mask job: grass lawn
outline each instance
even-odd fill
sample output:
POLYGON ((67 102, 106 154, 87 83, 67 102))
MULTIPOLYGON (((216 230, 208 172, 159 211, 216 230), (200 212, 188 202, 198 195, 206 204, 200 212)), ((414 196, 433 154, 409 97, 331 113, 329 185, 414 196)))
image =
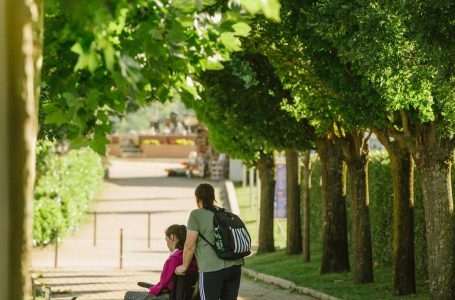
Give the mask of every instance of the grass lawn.
MULTIPOLYGON (((392 296, 392 273, 390 267, 375 267, 374 272, 375 283, 369 284, 354 284, 353 279, 352 272, 323 275, 318 274, 321 260, 321 245, 312 245, 310 263, 303 263, 302 256, 298 255, 287 256, 284 252, 285 243, 286 220, 275 220, 274 224, 275 236, 275 244, 279 250, 274 253, 249 256, 246 260, 246 267, 256 271, 290 280, 300 286, 307 287, 323 292, 342 299, 356 300, 365 299, 371 300, 398 299, 429 299, 428 286, 423 280, 417 281, 417 295, 402 297, 392 296)), ((250 188, 239 185, 235 185, 237 197, 239 204, 242 217, 252 237, 253 245, 257 245, 257 192, 257 188, 253 188, 253 201, 250 202, 250 188)))

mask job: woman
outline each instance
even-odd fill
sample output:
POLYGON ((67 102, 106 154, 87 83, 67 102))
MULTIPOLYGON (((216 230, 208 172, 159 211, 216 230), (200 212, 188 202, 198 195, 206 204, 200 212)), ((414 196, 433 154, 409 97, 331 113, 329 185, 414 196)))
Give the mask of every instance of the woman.
MULTIPOLYGON (((172 277, 177 266, 181 265, 183 261, 183 249, 186 238, 186 226, 175 224, 167 228, 165 232, 165 238, 167 246, 171 254, 165 262, 160 277, 160 281, 150 287, 149 292, 136 292, 130 291, 126 293, 124 299, 129 300, 168 299, 169 299, 169 292, 173 289, 172 277)), ((197 273, 198 269, 194 258, 189 261, 188 273, 197 273)))
POLYGON ((243 259, 231 260, 226 260, 220 259, 210 245, 199 236, 200 232, 209 242, 210 240, 213 244, 215 240, 213 223, 214 211, 220 208, 214 205, 215 199, 214 188, 209 184, 205 183, 200 185, 195 189, 196 202, 198 209, 193 210, 190 215, 187 226, 187 236, 183 253, 183 261, 182 265, 178 266, 174 272, 178 275, 182 275, 190 271, 193 254, 195 254, 199 270, 199 288, 201 296, 201 300, 236 300, 240 284, 241 274, 241 267, 243 264, 243 259))

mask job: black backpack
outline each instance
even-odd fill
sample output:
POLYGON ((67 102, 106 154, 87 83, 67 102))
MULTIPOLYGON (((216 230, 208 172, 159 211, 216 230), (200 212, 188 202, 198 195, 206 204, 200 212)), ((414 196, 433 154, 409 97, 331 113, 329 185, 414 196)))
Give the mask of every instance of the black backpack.
POLYGON ((215 233, 215 243, 213 244, 208 241, 202 234, 200 234, 201 238, 205 240, 214 250, 219 258, 226 260, 234 260, 248 256, 251 252, 251 239, 244 223, 238 216, 221 208, 213 210, 214 214, 213 222, 215 233))

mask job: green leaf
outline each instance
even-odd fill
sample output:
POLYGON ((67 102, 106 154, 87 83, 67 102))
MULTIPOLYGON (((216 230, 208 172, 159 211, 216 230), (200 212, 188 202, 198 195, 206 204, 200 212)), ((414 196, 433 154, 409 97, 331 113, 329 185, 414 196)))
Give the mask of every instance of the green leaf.
POLYGON ((194 22, 194 19, 192 17, 182 16, 183 17, 178 17, 176 20, 184 27, 192 27, 194 22))
POLYGON ((266 17, 276 21, 280 21, 280 5, 279 0, 240 0, 241 5, 249 12, 253 14, 263 13, 266 17))
POLYGON ((177 8, 182 11, 185 12, 189 13, 195 11, 195 7, 196 1, 192 0, 175 0, 173 1, 172 2, 172 6, 177 8))
POLYGON ((157 40, 163 40, 163 33, 162 31, 157 29, 152 29, 154 30, 150 30, 149 35, 150 33, 151 38, 157 40))
POLYGON ((202 4, 205 6, 209 6, 214 5, 219 1, 216 0, 202 0, 202 4))
POLYGON ((253 14, 255 14, 259 13, 261 9, 261 5, 260 0, 241 0, 240 2, 243 7, 249 12, 253 14))
POLYGON ((46 124, 55 124, 58 126, 59 126, 63 124, 67 121, 67 115, 61 110, 56 110, 46 116, 45 121, 46 124))
POLYGON ((68 106, 68 107, 72 108, 76 107, 79 103, 78 99, 71 93, 67 92, 66 92, 62 94, 63 98, 65 99, 68 106))
POLYGON ((226 33, 222 33, 220 37, 222 43, 228 50, 237 51, 241 50, 241 46, 240 48, 241 43, 239 39, 232 33, 224 32, 226 33))
POLYGON ((93 88, 92 88, 89 93, 88 97, 87 98, 87 108, 94 110, 98 105, 98 98, 100 97, 100 93, 97 89, 93 88))
POLYGON ((87 68, 92 73, 97 69, 99 65, 99 61, 97 57, 97 53, 95 49, 94 48, 94 43, 93 43, 88 51, 84 51, 82 47, 79 42, 77 42, 71 47, 71 51, 78 54, 79 56, 78 60, 74 68, 75 71, 82 69, 86 69, 87 68))
POLYGON ((237 36, 241 36, 245 37, 248 36, 249 32, 251 31, 251 27, 246 23, 242 22, 238 22, 232 26, 235 32, 236 37, 237 36))
POLYGON ((83 50, 82 47, 79 42, 76 42, 71 48, 70 50, 75 53, 81 55, 83 54, 83 50))
POLYGON ((115 50, 111 43, 109 43, 104 47, 103 52, 104 50, 104 57, 106 66, 109 71, 113 71, 115 62, 115 50))
POLYGON ((279 0, 262 0, 263 6, 262 6, 264 14, 267 17, 278 22, 280 21, 280 10, 281 4, 280 6, 279 0))
POLYGON ((204 70, 220 70, 224 69, 224 67, 222 63, 212 58, 207 58, 209 59, 203 59, 200 61, 201 67, 204 70))
POLYGON ((169 32, 168 39, 171 44, 179 44, 186 39, 185 33, 181 23, 177 22, 178 21, 173 21, 169 32))

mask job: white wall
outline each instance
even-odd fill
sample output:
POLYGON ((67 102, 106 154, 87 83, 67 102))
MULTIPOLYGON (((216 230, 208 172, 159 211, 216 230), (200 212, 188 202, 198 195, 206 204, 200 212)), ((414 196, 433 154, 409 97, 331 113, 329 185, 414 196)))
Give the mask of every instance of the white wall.
POLYGON ((242 176, 242 164, 241 160, 233 159, 229 159, 229 179, 232 181, 237 182, 241 182, 243 177, 242 176))
POLYGON ((6 66, 6 26, 5 22, 6 0, 0 0, 0 299, 8 299, 8 288, 9 284, 8 271, 8 258, 9 238, 7 238, 9 226, 9 205, 7 174, 8 170, 7 165, 7 138, 6 101, 7 93, 6 89, 7 85, 6 66))

